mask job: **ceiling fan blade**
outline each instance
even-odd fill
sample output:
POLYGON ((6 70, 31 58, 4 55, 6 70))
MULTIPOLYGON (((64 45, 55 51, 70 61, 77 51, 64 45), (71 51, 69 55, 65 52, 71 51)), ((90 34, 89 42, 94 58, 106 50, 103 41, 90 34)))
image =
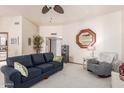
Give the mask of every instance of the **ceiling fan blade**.
POLYGON ((49 8, 45 5, 42 9, 42 13, 45 14, 51 9, 49 8))
POLYGON ((53 9, 58 13, 63 14, 64 12, 63 8, 59 5, 55 5, 53 9))

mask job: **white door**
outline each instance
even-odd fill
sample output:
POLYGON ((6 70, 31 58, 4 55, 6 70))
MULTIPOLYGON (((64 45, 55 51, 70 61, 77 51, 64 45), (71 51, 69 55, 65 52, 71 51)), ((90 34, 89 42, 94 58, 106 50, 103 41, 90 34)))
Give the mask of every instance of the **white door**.
POLYGON ((47 47, 47 52, 54 52, 52 53, 56 56, 61 56, 61 51, 62 39, 54 37, 49 37, 46 41, 46 47, 47 45, 46 49, 47 47))

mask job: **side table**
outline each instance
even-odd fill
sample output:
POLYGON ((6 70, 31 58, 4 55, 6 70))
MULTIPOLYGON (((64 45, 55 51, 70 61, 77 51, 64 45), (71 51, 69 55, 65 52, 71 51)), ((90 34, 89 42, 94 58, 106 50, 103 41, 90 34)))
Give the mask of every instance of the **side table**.
POLYGON ((87 61, 90 59, 95 59, 93 58, 98 59, 95 57, 84 57, 83 60, 83 69, 87 69, 87 61))

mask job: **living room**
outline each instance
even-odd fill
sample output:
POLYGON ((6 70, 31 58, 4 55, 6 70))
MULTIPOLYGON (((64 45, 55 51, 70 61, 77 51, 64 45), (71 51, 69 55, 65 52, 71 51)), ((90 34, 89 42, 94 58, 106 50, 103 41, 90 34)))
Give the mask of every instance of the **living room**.
MULTIPOLYGON (((0 6, 0 11, 5 10, 0 13, 1 17, 0 18, 0 34, 7 33, 7 40, 0 39, 2 41, 7 41, 4 48, 0 48, 6 50, 6 54, 5 59, 2 59, 0 63, 2 69, 6 63, 6 57, 10 58, 18 56, 22 56, 29 55, 33 56, 38 52, 34 49, 34 36, 39 36, 43 40, 40 51, 38 51, 39 55, 43 53, 43 57, 48 58, 49 59, 52 54, 48 55, 44 54, 48 52, 53 52, 54 56, 62 56, 62 51, 63 53, 62 46, 67 47, 67 51, 63 56, 67 54, 69 62, 64 60, 65 63, 62 64, 56 69, 61 71, 49 76, 44 75, 43 78, 45 80, 40 80, 29 87, 33 88, 52 88, 57 88, 55 87, 63 88, 67 87, 68 88, 91 88, 95 87, 106 88, 116 87, 116 88, 120 87, 124 87, 124 83, 119 77, 119 72, 115 73, 111 70, 107 76, 99 77, 101 75, 87 71, 87 70, 91 70, 92 65, 88 67, 87 60, 100 57, 100 53, 107 53, 112 60, 110 64, 112 63, 114 57, 117 57, 117 65, 124 62, 124 5, 115 5, 117 6, 111 5, 29 5, 31 6, 25 5, 21 5, 23 6, 17 5, 18 6, 11 5, 13 6, 0 6), (89 36, 89 41, 85 42, 81 36, 89 36), (59 13, 54 7, 60 8, 59 13), (43 11, 43 8, 46 8, 46 11, 43 11), (110 56, 109 53, 113 53, 110 56), (85 61, 87 61, 86 63, 85 65, 85 61), (82 83, 79 82, 84 82, 82 83)), ((29 85, 24 84, 15 86, 9 82, 4 81, 6 76, 6 72, 0 72, 1 78, 0 77, 1 84, 0 82, 0 87, 27 87, 29 85)), ((8 62, 8 66, 12 63, 8 62)), ((104 59, 104 60, 106 55, 103 55, 104 59)), ((40 58, 36 58, 37 61, 40 58)), ((7 73, 10 73, 9 69, 7 73)), ((118 69, 120 67, 115 67, 118 69)), ((18 82, 20 80, 17 80, 17 84, 18 82)), ((105 66, 107 65, 109 64, 105 64, 105 66)), ((51 72, 52 73, 55 71, 51 72)))

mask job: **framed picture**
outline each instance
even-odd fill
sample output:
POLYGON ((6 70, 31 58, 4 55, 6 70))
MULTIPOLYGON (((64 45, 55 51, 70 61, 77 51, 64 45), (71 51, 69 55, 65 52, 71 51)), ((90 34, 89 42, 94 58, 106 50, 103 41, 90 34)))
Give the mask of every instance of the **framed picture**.
POLYGON ((6 46, 6 38, 4 37, 0 37, 0 45, 2 46, 6 46))
POLYGON ((82 30, 78 33, 76 37, 76 41, 77 45, 81 48, 87 48, 89 46, 95 45, 94 44, 96 41, 96 33, 94 32, 90 29, 84 29, 82 30))
POLYGON ((17 38, 11 38, 11 44, 17 44, 17 38))

